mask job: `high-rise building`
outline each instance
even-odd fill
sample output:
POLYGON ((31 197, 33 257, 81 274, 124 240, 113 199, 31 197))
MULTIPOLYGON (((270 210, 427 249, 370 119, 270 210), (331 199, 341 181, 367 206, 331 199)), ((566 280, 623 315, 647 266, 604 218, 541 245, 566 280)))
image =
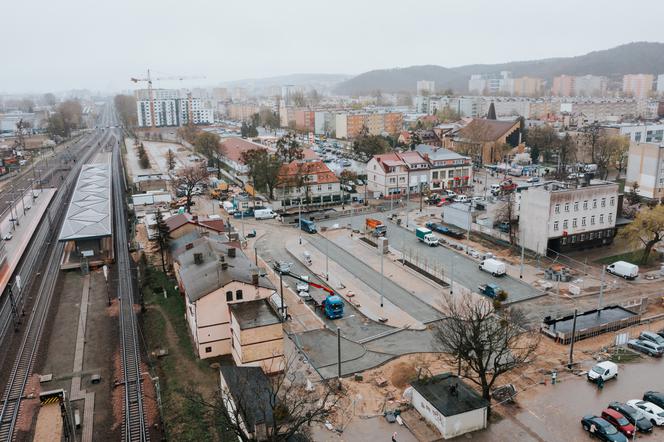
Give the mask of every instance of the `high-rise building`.
POLYGON ((656 89, 659 94, 664 94, 664 74, 660 74, 657 78, 657 89, 656 89))
POLYGON ((544 79, 538 78, 524 76, 524 77, 517 78, 513 79, 512 84, 512 95, 517 96, 524 96, 528 97, 533 96, 540 96, 542 92, 544 85, 544 79))
POLYGON ((566 75, 561 75, 553 78, 553 82, 551 90, 551 95, 555 96, 566 97, 570 97, 574 95, 575 91, 575 77, 566 75))
POLYGON ((293 105, 292 104, 292 96, 295 91, 295 86, 293 85, 283 85, 281 88, 281 98, 283 103, 287 106, 293 105))
POLYGON ((647 98, 652 91, 654 79, 654 75, 648 74, 629 74, 623 76, 623 93, 636 98, 647 98))
POLYGON ((434 81, 424 80, 419 80, 416 87, 417 89, 417 94, 418 96, 423 95, 431 95, 435 93, 435 83, 434 81))
POLYGON ((580 76, 574 77, 574 96, 582 96, 601 97, 606 94, 608 82, 606 77, 591 75, 580 76))
POLYGON ((212 109, 205 107, 201 99, 192 97, 190 93, 188 96, 182 97, 179 90, 157 89, 153 89, 152 94, 153 95, 152 106, 149 97, 149 92, 146 90, 138 90, 134 93, 137 99, 137 114, 139 127, 151 127, 154 120, 155 127, 172 126, 179 126, 188 124, 191 119, 192 124, 210 124, 214 123, 214 113, 212 109))
POLYGON ((513 80, 510 71, 501 71, 500 73, 478 74, 471 75, 468 85, 469 92, 481 95, 513 94, 513 80))

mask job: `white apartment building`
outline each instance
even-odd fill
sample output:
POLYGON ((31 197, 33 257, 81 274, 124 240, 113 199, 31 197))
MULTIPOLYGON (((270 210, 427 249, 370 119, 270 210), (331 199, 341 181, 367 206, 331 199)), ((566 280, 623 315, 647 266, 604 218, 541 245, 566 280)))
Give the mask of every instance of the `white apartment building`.
POLYGON ((574 77, 574 92, 576 96, 602 96, 606 93, 608 82, 607 78, 602 76, 588 75, 578 76, 574 77))
POLYGON ((664 145, 661 141, 661 133, 659 142, 654 143, 644 142, 631 142, 629 151, 627 173, 625 185, 625 192, 632 191, 634 181, 639 185, 637 193, 644 197, 654 199, 661 199, 664 195, 664 145))
POLYGON ((425 159, 429 162, 430 166, 429 170, 430 174, 428 181, 429 189, 434 192, 440 192, 447 189, 457 191, 459 191, 468 186, 472 183, 472 174, 473 172, 471 158, 461 155, 457 153, 441 147, 437 148, 426 144, 417 145, 415 150, 425 159))
POLYGON ((664 94, 664 74, 659 74, 657 78, 657 85, 656 89, 659 95, 664 94))
POLYGON ((544 255, 557 252, 564 253, 572 250, 596 247, 611 244, 615 235, 615 227, 618 203, 618 184, 600 180, 592 180, 586 185, 580 185, 557 182, 548 182, 528 188, 520 192, 519 221, 518 239, 529 249, 544 255))
POLYGON ((480 74, 475 74, 471 75, 468 85, 468 90, 472 93, 483 95, 494 95, 500 93, 512 94, 514 91, 514 83, 510 71, 501 71, 500 73, 480 74))
POLYGON ((154 124, 157 127, 172 126, 178 126, 189 124, 190 118, 192 123, 197 125, 214 123, 214 110, 204 105, 201 99, 190 96, 186 97, 182 97, 179 90, 157 89, 153 89, 153 108, 151 107, 148 90, 136 90, 138 127, 150 127, 152 124, 153 112, 154 110, 154 124))
POLYGON ((638 143, 661 143, 664 139, 664 124, 658 123, 654 124, 646 123, 641 124, 623 124, 610 127, 617 127, 620 131, 620 135, 628 136, 631 142, 638 143))
POLYGON ((623 93, 628 94, 636 98, 647 98, 652 90, 653 88, 654 76, 650 74, 629 74, 623 76, 623 93))

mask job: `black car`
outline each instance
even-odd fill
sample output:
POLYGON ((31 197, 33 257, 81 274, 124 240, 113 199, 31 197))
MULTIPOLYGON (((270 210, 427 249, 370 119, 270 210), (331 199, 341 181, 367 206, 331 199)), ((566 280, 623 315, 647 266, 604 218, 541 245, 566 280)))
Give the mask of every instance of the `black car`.
POLYGON ((597 437, 601 440, 611 442, 628 442, 626 436, 621 433, 611 424, 601 417, 591 415, 583 416, 581 423, 584 430, 590 433, 590 436, 597 437))
POLYGON ((643 398, 644 401, 650 402, 664 409, 664 393, 659 392, 655 391, 648 391, 644 393, 643 398))
POLYGON ((618 402, 611 402, 607 407, 619 412, 632 424, 636 427, 638 431, 644 433, 648 433, 653 430, 653 426, 651 422, 637 410, 633 407, 624 403, 618 402))

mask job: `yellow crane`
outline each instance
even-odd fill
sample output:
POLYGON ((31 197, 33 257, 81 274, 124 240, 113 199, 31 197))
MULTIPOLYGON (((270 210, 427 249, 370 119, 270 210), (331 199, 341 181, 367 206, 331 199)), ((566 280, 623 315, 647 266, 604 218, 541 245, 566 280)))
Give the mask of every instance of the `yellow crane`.
MULTIPOLYGON (((142 78, 135 77, 131 77, 130 81, 134 83, 144 82, 147 83, 148 95, 150 106, 151 127, 155 128, 155 123, 154 100, 152 84, 153 81, 161 81, 174 80, 178 81, 198 79, 204 79, 204 76, 172 76, 153 78, 151 75, 150 69, 147 69, 147 76, 142 78)), ((192 106, 190 93, 188 93, 189 115, 190 119, 192 115, 191 106, 192 106)))

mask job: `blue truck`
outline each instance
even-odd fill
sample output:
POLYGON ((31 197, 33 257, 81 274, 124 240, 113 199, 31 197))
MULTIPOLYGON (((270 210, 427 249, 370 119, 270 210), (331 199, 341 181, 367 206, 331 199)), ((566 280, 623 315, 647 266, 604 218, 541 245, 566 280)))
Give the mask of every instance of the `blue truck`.
POLYGON ((295 222, 300 225, 302 230, 308 233, 314 234, 318 232, 317 231, 316 224, 312 221, 304 219, 299 219, 299 220, 295 222))
POLYGON ((275 269, 278 269, 281 275, 289 276, 312 287, 320 289, 323 292, 313 291, 309 290, 308 299, 313 302, 316 306, 320 308, 325 316, 330 319, 335 319, 342 318, 344 314, 344 301, 334 290, 326 286, 312 282, 307 277, 298 275, 290 271, 289 267, 285 267, 281 264, 275 263, 275 269))

